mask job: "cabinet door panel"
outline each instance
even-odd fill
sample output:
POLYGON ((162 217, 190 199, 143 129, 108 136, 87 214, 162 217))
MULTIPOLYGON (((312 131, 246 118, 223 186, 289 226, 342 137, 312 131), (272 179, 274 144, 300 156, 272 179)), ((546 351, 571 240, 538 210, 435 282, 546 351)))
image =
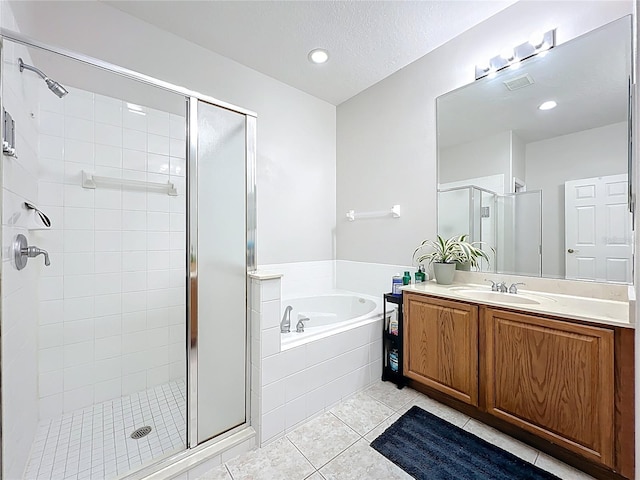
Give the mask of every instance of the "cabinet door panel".
POLYGON ((614 389, 613 330, 575 324, 487 308, 486 357, 487 408, 490 413, 579 453, 611 466, 613 462, 614 389))
POLYGON ((442 300, 423 296, 408 295, 405 300, 405 375, 411 378, 469 404, 478 405, 478 307, 467 304, 442 300))

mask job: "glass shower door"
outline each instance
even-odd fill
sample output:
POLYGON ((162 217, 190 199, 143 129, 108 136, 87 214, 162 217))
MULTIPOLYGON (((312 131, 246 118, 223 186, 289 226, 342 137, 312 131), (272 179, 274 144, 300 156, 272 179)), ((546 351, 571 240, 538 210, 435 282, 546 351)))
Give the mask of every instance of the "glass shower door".
POLYGON ((198 221, 191 224, 191 298, 190 302, 191 332, 191 392, 197 389, 197 401, 194 395, 191 407, 197 411, 197 420, 190 433, 190 446, 198 444, 244 423, 246 419, 247 403, 246 394, 247 292, 246 281, 248 254, 247 241, 247 120, 245 115, 193 99, 190 105, 191 171, 190 214, 198 221))
POLYGON ((498 196, 498 220, 502 234, 498 241, 498 273, 535 276, 540 276, 542 269, 542 191, 531 191, 498 196))

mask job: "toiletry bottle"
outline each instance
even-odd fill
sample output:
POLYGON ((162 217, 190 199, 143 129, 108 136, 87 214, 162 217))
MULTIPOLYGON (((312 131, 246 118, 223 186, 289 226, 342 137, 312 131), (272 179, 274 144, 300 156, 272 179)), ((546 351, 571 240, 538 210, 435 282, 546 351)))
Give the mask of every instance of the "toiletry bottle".
POLYGON ((411 282, 411 276, 409 271, 405 271, 404 274, 403 278, 402 276, 402 281, 403 285, 409 285, 411 282))
POLYGON ((398 273, 392 277, 392 294, 400 294, 401 292, 400 287, 402 286, 403 282, 402 276, 398 273))
POLYGON ((427 276, 425 272, 425 268, 424 265, 420 264, 418 268, 418 272, 420 273, 421 281, 422 282, 426 282, 427 280, 427 276))
POLYGON ((398 320, 396 312, 394 311, 390 319, 389 324, 389 333, 397 336, 399 333, 398 324, 398 320))
POLYGON ((393 372, 398 372, 398 349, 392 349, 389 353, 389 363, 390 367, 393 372))

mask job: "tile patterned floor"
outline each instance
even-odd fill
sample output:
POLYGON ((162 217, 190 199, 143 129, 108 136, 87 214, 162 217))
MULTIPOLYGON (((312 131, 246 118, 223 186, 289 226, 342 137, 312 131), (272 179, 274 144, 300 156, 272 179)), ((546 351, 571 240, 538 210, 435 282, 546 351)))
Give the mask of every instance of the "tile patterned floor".
POLYGON ((55 419, 42 422, 38 427, 24 480, 46 480, 87 479, 104 480, 114 478, 141 467, 152 460, 184 449, 186 444, 185 422, 186 388, 184 380, 176 381, 69 413, 55 419), (152 427, 151 433, 138 440, 131 439, 130 434, 136 429, 148 425, 152 427))
POLYGON ((364 392, 355 395, 339 404, 329 411, 309 421, 279 440, 261 449, 252 451, 233 459, 201 476, 199 480, 389 480, 413 478, 369 446, 371 442, 413 405, 418 406, 566 480, 593 480, 593 478, 461 413, 408 388, 398 390, 394 384, 379 382, 364 392))

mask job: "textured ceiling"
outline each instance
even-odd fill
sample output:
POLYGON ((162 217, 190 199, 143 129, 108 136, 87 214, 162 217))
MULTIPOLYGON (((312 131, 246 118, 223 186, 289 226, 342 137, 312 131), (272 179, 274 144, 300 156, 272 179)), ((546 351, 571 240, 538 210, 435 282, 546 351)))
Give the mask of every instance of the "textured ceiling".
POLYGON ((137 0, 116 1, 108 0, 108 4, 136 17, 333 104, 339 104, 419 58, 473 26, 512 4, 516 0, 468 1, 463 0, 435 1, 174 1, 137 0), (323 65, 313 65, 307 61, 307 53, 314 48, 326 48, 331 54, 329 62, 323 65))

